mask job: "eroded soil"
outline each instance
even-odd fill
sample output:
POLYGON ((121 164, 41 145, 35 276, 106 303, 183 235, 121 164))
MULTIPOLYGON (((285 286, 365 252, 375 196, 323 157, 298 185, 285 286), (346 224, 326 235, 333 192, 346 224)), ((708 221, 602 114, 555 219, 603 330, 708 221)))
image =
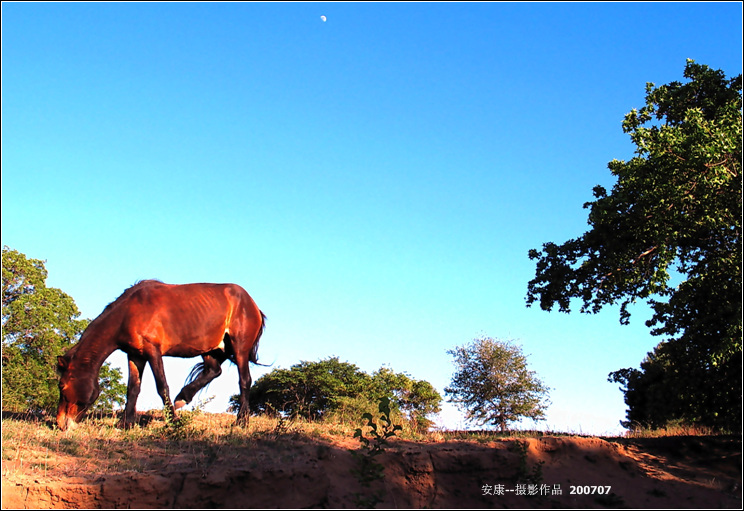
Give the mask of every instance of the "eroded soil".
MULTIPOLYGON (((332 439, 289 435, 271 450, 239 448, 223 451, 212 459, 198 461, 187 453, 173 453, 156 469, 136 471, 131 463, 120 471, 102 474, 67 466, 67 470, 25 469, 15 461, 2 461, 2 508, 348 508, 376 506, 380 508, 567 508, 741 508, 741 438, 728 437, 673 437, 650 439, 605 439, 586 437, 546 437, 517 440, 412 442, 394 439, 377 459, 385 468, 383 478, 364 488, 352 471, 359 464, 349 451, 359 448, 359 442, 343 437, 332 439), (528 442, 521 453, 518 442, 528 442)), ((60 466, 81 461, 59 455, 54 461, 60 466)), ((141 456, 153 455, 143 449, 141 456)))

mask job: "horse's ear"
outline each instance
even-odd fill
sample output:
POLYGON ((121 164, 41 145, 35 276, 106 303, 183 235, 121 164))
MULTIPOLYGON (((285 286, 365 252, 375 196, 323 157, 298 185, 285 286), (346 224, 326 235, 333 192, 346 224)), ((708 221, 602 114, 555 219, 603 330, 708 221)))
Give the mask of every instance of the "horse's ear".
POLYGON ((58 356, 58 360, 57 369, 60 373, 61 372, 65 371, 68 367, 69 362, 66 358, 62 356, 58 356))

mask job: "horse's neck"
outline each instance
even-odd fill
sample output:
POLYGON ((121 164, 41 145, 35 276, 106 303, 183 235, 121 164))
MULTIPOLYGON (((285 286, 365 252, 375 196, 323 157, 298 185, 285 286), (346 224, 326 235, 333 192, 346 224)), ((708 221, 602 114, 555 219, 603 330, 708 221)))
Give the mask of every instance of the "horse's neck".
POLYGON ((118 348, 116 344, 110 341, 111 337, 103 332, 93 332, 84 339, 81 339, 77 347, 77 354, 81 363, 93 370, 97 376, 105 360, 118 348))

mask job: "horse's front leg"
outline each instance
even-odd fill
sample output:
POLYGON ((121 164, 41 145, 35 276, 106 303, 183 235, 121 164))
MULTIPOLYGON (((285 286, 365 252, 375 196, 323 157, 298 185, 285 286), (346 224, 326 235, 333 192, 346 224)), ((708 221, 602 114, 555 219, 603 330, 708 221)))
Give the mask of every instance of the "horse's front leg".
POLYGON ((169 388, 165 376, 163 360, 159 350, 149 354, 148 361, 150 365, 155 379, 157 391, 163 401, 164 407, 166 410, 166 421, 168 421, 168 411, 170 412, 170 416, 175 422, 176 418, 176 412, 170 397, 169 388))
POLYGON ((126 404, 124 414, 120 422, 120 426, 124 428, 128 428, 134 425, 136 418, 136 404, 140 391, 142 374, 146 363, 146 359, 138 357, 134 355, 128 355, 129 377, 128 383, 126 404))

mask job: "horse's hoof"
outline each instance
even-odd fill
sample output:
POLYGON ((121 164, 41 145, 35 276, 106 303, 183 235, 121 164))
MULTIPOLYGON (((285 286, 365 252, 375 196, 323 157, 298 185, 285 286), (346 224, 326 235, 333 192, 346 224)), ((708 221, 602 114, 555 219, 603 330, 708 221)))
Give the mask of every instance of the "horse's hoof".
POLYGON ((187 404, 184 400, 176 400, 174 404, 174 408, 177 410, 183 407, 187 404))

